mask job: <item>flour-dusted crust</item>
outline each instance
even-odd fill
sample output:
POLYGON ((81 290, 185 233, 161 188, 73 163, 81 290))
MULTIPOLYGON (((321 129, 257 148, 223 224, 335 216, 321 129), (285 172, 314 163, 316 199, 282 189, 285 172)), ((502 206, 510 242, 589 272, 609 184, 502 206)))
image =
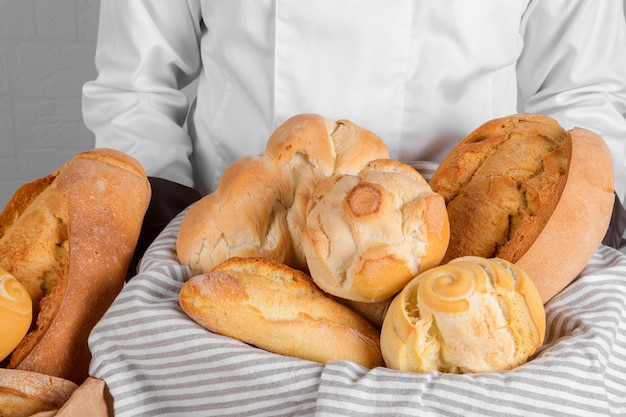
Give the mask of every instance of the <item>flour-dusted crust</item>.
POLYGON ((237 339, 265 350, 280 354, 323 363, 335 360, 348 360, 370 368, 384 365, 380 349, 380 335, 377 329, 363 317, 322 292, 305 273, 266 258, 238 258, 234 257, 219 265, 210 273, 197 275, 188 280, 181 289, 179 300, 182 309, 195 321, 210 331, 237 339))

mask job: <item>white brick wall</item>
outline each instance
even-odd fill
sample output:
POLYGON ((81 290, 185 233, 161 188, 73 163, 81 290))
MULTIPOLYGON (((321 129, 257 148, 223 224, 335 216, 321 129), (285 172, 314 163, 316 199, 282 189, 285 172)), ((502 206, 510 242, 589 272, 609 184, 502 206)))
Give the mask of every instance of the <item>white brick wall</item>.
POLYGON ((0 0, 0 210, 4 207, 17 188, 24 183, 49 174, 76 153, 94 147, 93 135, 83 126, 81 110, 81 91, 83 83, 95 77, 94 60, 98 16, 99 0, 0 0))

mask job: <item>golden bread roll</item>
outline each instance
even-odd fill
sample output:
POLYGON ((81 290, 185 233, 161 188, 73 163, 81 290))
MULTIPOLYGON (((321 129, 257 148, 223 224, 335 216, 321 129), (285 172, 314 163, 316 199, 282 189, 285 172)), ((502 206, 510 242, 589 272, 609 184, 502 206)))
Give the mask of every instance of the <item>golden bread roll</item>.
POLYGON ((13 275, 27 290, 33 302, 33 326, 12 353, 7 367, 59 377, 80 384, 88 375, 88 368, 91 358, 87 343, 90 331, 103 315, 123 286, 150 197, 150 185, 140 164, 129 156, 115 150, 97 149, 78 154, 49 176, 25 185, 18 189, 0 216, 0 266, 13 275))
POLYGON ((310 274, 318 286, 327 293, 347 299, 363 302, 381 302, 395 295, 417 274, 438 265, 446 250, 450 233, 445 203, 441 196, 432 191, 425 179, 413 168, 401 162, 388 159, 380 159, 371 162, 355 175, 335 175, 322 182, 315 190, 309 202, 307 220, 302 239, 302 243, 310 274))
POLYGON ((275 165, 265 158, 258 156, 249 156, 237 160, 224 171, 221 180, 221 186, 214 192, 204 197, 185 213, 178 235, 176 246, 180 262, 191 267, 194 273, 208 272, 221 262, 234 256, 243 257, 262 256, 288 263, 296 262, 286 218, 286 208, 280 202, 280 190, 275 186, 281 183, 280 172, 275 165))
POLYGON ((9 369, 0 369, 0 417, 28 417, 40 412, 60 409, 78 387, 75 383, 61 378, 25 371, 9 369))
POLYGON ((218 264, 232 257, 263 256, 299 269, 306 270, 306 262, 301 246, 301 231, 305 224, 307 203, 314 188, 323 179, 335 173, 354 173, 372 159, 388 157, 389 153, 386 146, 378 136, 345 120, 335 122, 313 114, 301 114, 290 118, 278 127, 269 138, 263 155, 244 157, 230 165, 221 178, 216 190, 193 205, 185 214, 181 223, 176 244, 177 255, 181 264, 186 265, 196 274, 209 272, 218 264))
POLYGON ((21 341, 31 326, 32 318, 32 302, 30 297, 24 286, 17 281, 13 276, 0 267, 0 333, 2 337, 0 340, 0 362, 6 358, 15 348, 21 341))
POLYGON ((280 354, 323 363, 334 360, 349 360, 369 368, 383 365, 380 349, 379 332, 364 318, 347 307, 329 297, 316 287, 311 278, 304 273, 266 258, 232 258, 219 265, 210 273, 194 276, 182 286, 179 299, 181 307, 193 320, 212 332, 234 338, 268 351, 280 354))
POLYGON ((520 114, 488 121, 462 140, 443 161, 430 180, 431 187, 446 199, 451 233, 448 249, 443 262, 461 256, 499 257, 517 264, 533 279, 545 303, 558 293, 577 276, 600 244, 609 224, 614 200, 612 160, 609 149, 600 136, 578 127, 566 132, 554 119, 540 115, 520 114))
POLYGON ((398 370, 425 373, 433 371, 458 373, 494 372, 511 369, 524 363, 544 341, 546 327, 544 307, 536 287, 522 269, 507 261, 496 258, 489 259, 467 255, 424 272, 411 281, 391 303, 381 331, 381 349, 387 367, 398 370))

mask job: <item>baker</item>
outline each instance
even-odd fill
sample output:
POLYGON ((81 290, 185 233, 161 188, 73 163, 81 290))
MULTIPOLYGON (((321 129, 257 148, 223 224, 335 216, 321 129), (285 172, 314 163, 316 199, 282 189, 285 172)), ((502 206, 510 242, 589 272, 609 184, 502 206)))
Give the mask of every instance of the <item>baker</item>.
MULTIPOLYGON (((564 128, 583 127, 599 134, 609 144, 614 162, 616 193, 623 202, 626 192, 626 42, 622 1, 590 2, 582 0, 520 0, 503 3, 494 0, 426 2, 406 1, 392 5, 382 1, 300 2, 255 1, 253 5, 237 0, 222 2, 199 0, 180 2, 102 0, 96 61, 99 77, 83 86, 83 108, 85 123, 95 134, 96 146, 121 149, 138 159, 152 178, 154 198, 144 226, 165 222, 195 199, 215 189, 223 170, 242 155, 262 153, 267 136, 281 123, 294 114, 312 112, 334 119, 347 118, 381 136, 389 147, 392 159, 440 161, 462 137, 488 119, 521 112, 544 114, 555 118, 564 128)), ((622 235, 619 230, 604 241, 618 247, 622 235)))

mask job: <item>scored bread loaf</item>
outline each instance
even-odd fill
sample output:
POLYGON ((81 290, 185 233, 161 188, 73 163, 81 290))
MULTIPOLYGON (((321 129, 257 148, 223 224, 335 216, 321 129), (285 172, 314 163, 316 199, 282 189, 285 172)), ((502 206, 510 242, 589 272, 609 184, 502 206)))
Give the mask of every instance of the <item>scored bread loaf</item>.
POLYGON ((306 217, 306 208, 310 195, 321 180, 335 173, 355 173, 371 160, 388 157, 390 151, 378 136, 346 120, 332 121, 316 114, 301 114, 292 117, 279 126, 269 137, 264 154, 244 157, 230 165, 221 178, 216 190, 193 205, 185 214, 181 223, 176 244, 177 255, 181 264, 186 265, 196 274, 209 272, 218 264, 232 257, 263 256, 299 269, 306 270, 306 262, 301 246, 300 236, 306 217))
POLYGON ((441 196, 433 192, 426 181, 415 169, 404 163, 389 159, 379 159, 369 163, 356 174, 335 175, 323 181, 315 190, 309 202, 302 242, 310 274, 319 287, 330 294, 347 299, 369 303, 384 301, 399 292, 406 283, 419 273, 438 265, 446 250, 450 233, 445 203, 441 196))
POLYGON ((451 236, 443 263, 460 256, 500 257, 515 263, 524 269, 534 281, 545 303, 558 293, 577 276, 600 244, 609 224, 614 200, 612 162, 610 152, 601 137, 585 129, 577 128, 566 131, 553 119, 543 115, 519 114, 488 121, 462 140, 442 162, 430 180, 431 188, 445 198, 450 224, 451 236))
POLYGON ((60 378, 27 371, 0 368, 0 417, 28 417, 40 412, 59 410, 79 386, 71 381, 60 378))
POLYGON ((481 372, 495 372, 511 369, 524 363, 543 342, 546 327, 544 307, 536 287, 522 269, 507 261, 497 258, 485 258, 468 256, 454 259, 447 264, 435 267, 417 276, 393 300, 386 315, 381 332, 381 349, 387 367, 397 370, 424 373, 435 371, 458 373, 481 372))
POLYGON ((349 360, 369 368, 383 365, 380 349, 379 331, 363 317, 323 293, 305 273, 266 258, 232 258, 215 267, 212 272, 192 277, 182 286, 179 299, 181 307, 192 319, 210 331, 237 339, 265 350, 280 354, 323 363, 333 360, 349 360))
POLYGON ((150 186, 142 167, 136 160, 121 152, 107 149, 94 149, 76 155, 56 171, 48 176, 22 186, 14 195, 0 216, 0 266, 10 273, 26 288, 33 303, 33 326, 9 357, 8 367, 67 379, 79 384, 88 376, 88 368, 91 358, 87 343, 90 331, 102 316, 122 288, 150 198, 150 186))

